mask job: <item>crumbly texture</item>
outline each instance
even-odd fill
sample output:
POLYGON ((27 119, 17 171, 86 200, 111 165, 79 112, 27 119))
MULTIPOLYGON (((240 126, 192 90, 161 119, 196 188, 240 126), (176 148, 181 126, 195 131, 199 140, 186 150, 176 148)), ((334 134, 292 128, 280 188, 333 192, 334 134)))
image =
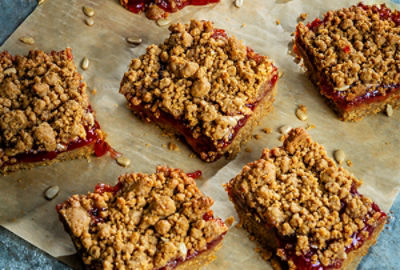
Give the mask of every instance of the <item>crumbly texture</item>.
POLYGON ((179 169, 171 169, 158 166, 156 174, 149 174, 134 173, 120 176, 119 181, 120 188, 117 192, 89 193, 85 195, 74 195, 59 207, 59 214, 72 238, 76 247, 80 253, 84 262, 89 268, 110 269, 122 268, 129 269, 156 269, 166 266, 169 262, 178 258, 184 258, 195 251, 199 252, 207 250, 207 244, 226 233, 227 228, 220 219, 204 219, 205 215, 212 216, 210 208, 213 203, 212 199, 202 194, 197 187, 194 180, 179 169))
POLYGON ((378 234, 386 220, 386 215, 373 209, 373 202, 368 198, 353 192, 361 185, 361 181, 341 167, 337 167, 334 161, 328 157, 323 147, 317 143, 312 141, 306 132, 302 129, 294 129, 289 132, 282 148, 264 149, 261 159, 246 165, 240 174, 230 181, 227 186, 230 197, 239 212, 252 213, 253 219, 246 222, 255 223, 245 226, 254 227, 256 223, 267 224, 262 235, 266 236, 260 242, 277 250, 277 254, 282 260, 287 262, 290 269, 297 269, 294 263, 276 239, 275 232, 268 228, 274 228, 280 237, 295 237, 293 250, 296 256, 307 254, 313 247, 317 251, 311 258, 313 265, 319 262, 324 266, 328 266, 338 261, 346 261, 347 255, 344 249, 353 243, 353 235, 358 232, 364 241, 372 236, 366 231, 361 232, 367 224, 379 228, 378 234))
POLYGON ((165 113, 181 123, 189 130, 194 139, 204 136, 210 140, 211 145, 219 149, 230 140, 235 128, 241 120, 253 114, 251 107, 258 104, 272 89, 274 85, 268 85, 273 79, 277 80, 278 71, 267 57, 258 55, 249 49, 240 41, 233 37, 227 37, 223 30, 215 29, 210 21, 198 21, 192 20, 190 24, 184 25, 179 23, 170 26, 171 36, 160 46, 153 45, 147 48, 147 52, 138 59, 133 59, 128 72, 126 72, 121 83, 120 93, 125 95, 133 109, 139 106, 151 112, 157 119, 161 113, 165 113))
POLYGON ((68 143, 78 138, 86 139, 86 128, 92 128, 95 123, 94 115, 89 109, 89 103, 85 85, 72 60, 71 50, 69 48, 63 51, 47 54, 42 51, 30 51, 27 56, 12 56, 7 52, 0 53, 0 167, 17 163, 16 155, 26 153, 35 154, 40 152, 61 151, 65 150, 68 143))
MULTIPOLYGON (((400 57, 399 47, 400 43, 400 26, 398 22, 400 15, 398 11, 392 11, 384 6, 368 6, 360 4, 360 5, 327 12, 321 22, 315 21, 307 26, 302 23, 298 23, 295 42, 297 54, 302 57, 308 70, 313 73, 312 78, 316 84, 320 86, 321 80, 332 89, 332 93, 324 93, 323 88, 320 93, 329 99, 333 96, 340 96, 344 103, 350 106, 354 104, 362 104, 361 98, 367 96, 382 96, 387 98, 394 93, 389 86, 397 86, 400 82, 400 68, 395 60, 400 57), (396 19, 389 17, 394 15, 396 19)), ((360 108, 360 112, 353 115, 345 115, 346 111, 351 109, 343 109, 335 101, 330 100, 338 107, 334 109, 339 112, 344 120, 360 120, 365 114, 376 113, 384 109, 384 101, 382 106, 373 106, 365 108, 360 108)), ((400 106, 398 102, 394 106, 400 106)))

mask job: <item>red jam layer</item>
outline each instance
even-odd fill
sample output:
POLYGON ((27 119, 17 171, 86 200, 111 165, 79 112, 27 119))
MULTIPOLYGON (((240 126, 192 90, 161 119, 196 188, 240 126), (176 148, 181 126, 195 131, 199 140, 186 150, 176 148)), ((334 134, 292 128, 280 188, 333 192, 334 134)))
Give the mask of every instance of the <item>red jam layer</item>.
MULTIPOLYGON (((87 135, 85 140, 79 137, 75 140, 71 142, 67 145, 65 150, 59 151, 58 150, 54 151, 44 152, 44 151, 36 153, 32 152, 19 154, 14 157, 18 163, 22 163, 39 162, 47 160, 52 160, 56 158, 59 154, 77 149, 94 143, 94 147, 95 155, 98 157, 102 156, 108 152, 111 148, 103 139, 99 137, 97 131, 100 127, 96 120, 94 127, 89 128, 85 127, 87 135)), ((9 163, 6 164, 9 165, 9 163)))
POLYGON ((188 5, 197 5, 195 6, 206 5, 212 3, 217 3, 221 0, 128 0, 126 6, 128 10, 135 13, 139 13, 145 10, 151 4, 155 4, 157 5, 165 11, 170 13, 175 12, 183 8, 188 5), (170 4, 173 3, 175 4, 170 4))
POLYGON ((187 176, 192 178, 195 179, 200 178, 202 176, 202 172, 199 170, 196 171, 192 173, 188 173, 186 174, 187 176))

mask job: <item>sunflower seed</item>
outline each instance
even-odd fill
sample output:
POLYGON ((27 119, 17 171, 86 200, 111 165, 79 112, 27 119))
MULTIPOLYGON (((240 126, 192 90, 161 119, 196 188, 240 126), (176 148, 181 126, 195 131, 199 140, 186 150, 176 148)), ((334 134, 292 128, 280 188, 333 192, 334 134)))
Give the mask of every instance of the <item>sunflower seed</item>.
POLYGON ((46 0, 39 0, 38 2, 38 6, 39 5, 43 4, 46 0))
POLYGON ((50 186, 50 187, 46 189, 45 194, 44 194, 46 199, 49 200, 51 200, 55 198, 58 194, 60 190, 58 186, 56 185, 54 186, 50 186))
POLYGON ((142 43, 142 39, 141 38, 133 37, 130 37, 126 38, 126 41, 131 44, 136 45, 138 45, 142 43))
POLYGON ((292 127, 288 125, 284 125, 280 127, 279 130, 281 134, 287 134, 292 128, 292 127))
POLYGON ((118 164, 119 165, 123 167, 127 167, 129 166, 131 162, 130 159, 126 158, 128 157, 120 156, 122 157, 118 157, 116 160, 116 161, 118 164))
POLYGON ((387 116, 390 117, 393 115, 393 109, 391 105, 389 104, 387 104, 386 107, 385 111, 387 116))
POLYGON ((243 4, 243 0, 234 0, 234 3, 235 7, 240 8, 243 4))
POLYGON ((345 154, 343 150, 339 149, 334 152, 334 157, 336 161, 340 164, 345 160, 345 154))
POLYGON ((299 109, 296 110, 296 115, 299 120, 303 121, 307 120, 307 115, 304 111, 299 108, 299 109))
POLYGON ((87 18, 86 17, 85 22, 88 26, 93 26, 94 24, 94 19, 92 18, 87 18))
POLYGON ((81 65, 81 67, 83 70, 87 70, 89 66, 89 62, 90 63, 88 58, 86 57, 85 56, 82 60, 81 65))
POLYGON ((20 37, 19 40, 23 43, 28 45, 32 45, 36 42, 35 41, 32 37, 26 36, 22 37, 20 37))
POLYGON ((89 7, 83 6, 83 11, 86 16, 91 17, 95 15, 95 12, 93 8, 89 7))
POLYGON ((8 68, 3 71, 3 74, 6 75, 16 74, 17 71, 16 70, 13 66, 12 68, 8 68))
POLYGON ((166 26, 170 24, 170 20, 166 19, 160 19, 156 21, 157 25, 163 27, 161 26, 166 26))

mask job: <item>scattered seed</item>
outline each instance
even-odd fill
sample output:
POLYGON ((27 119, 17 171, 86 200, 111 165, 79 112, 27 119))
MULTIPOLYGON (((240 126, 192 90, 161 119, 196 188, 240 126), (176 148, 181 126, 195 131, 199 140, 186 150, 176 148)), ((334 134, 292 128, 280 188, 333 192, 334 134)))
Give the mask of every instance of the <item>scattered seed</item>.
POLYGON ((280 25, 280 20, 278 19, 275 21, 276 25, 280 25))
POLYGON ((147 143, 146 142, 145 146, 148 147, 151 145, 147 143))
POLYGON ((17 71, 16 70, 13 66, 12 68, 8 68, 2 72, 4 73, 2 74, 7 75, 16 74, 17 71))
POLYGON ((116 161, 118 164, 119 165, 123 167, 129 167, 130 163, 131 163, 130 159, 124 156, 121 156, 117 158, 116 161))
POLYGON ((235 7, 239 8, 242 7, 243 3, 243 0, 234 0, 234 3, 235 7))
POLYGON ((241 28, 244 28, 246 25, 244 22, 241 26, 241 28))
POLYGON ((279 78, 282 78, 284 74, 281 70, 279 73, 279 78))
POLYGON ((126 40, 129 44, 138 45, 142 43, 142 39, 137 37, 130 37, 126 38, 126 40))
POLYGON ((345 160, 345 154, 343 150, 339 149, 334 152, 334 157, 336 161, 340 164, 345 160))
POLYGON ((169 142, 168 145, 168 149, 172 151, 178 151, 179 149, 179 148, 175 143, 171 142, 169 142))
POLYGON ((94 19, 92 18, 87 18, 86 17, 85 22, 88 26, 93 26, 94 24, 94 19))
POLYGON ((228 227, 231 227, 235 220, 236 219, 232 216, 231 216, 227 218, 224 222, 228 227))
POLYGON ((156 21, 157 25, 161 27, 166 26, 170 24, 170 20, 166 19, 160 19, 156 21))
POLYGON ((279 128, 279 132, 282 134, 287 134, 292 128, 292 127, 288 125, 284 125, 279 128))
POLYGON ((307 115, 302 109, 298 108, 296 111, 296 115, 299 120, 303 121, 307 120, 307 115))
POLYGON ((92 89, 91 93, 93 94, 91 95, 96 95, 97 91, 96 89, 92 89))
POLYGON ((90 63, 88 58, 86 57, 85 56, 82 60, 81 64, 81 68, 84 70, 87 70, 89 67, 89 63, 90 63))
POLYGON ((351 160, 347 160, 346 163, 349 167, 352 167, 353 164, 351 160))
POLYGON ((58 194, 60 190, 58 186, 56 184, 55 186, 51 186, 48 188, 46 190, 44 194, 46 199, 49 200, 51 200, 55 198, 58 194))
POLYGON ((285 136, 283 135, 282 135, 279 137, 279 141, 283 142, 285 140, 285 136))
POLYGON ((20 37, 19 40, 23 43, 28 45, 32 45, 36 42, 35 41, 32 37, 26 36, 22 37, 20 37))
POLYGON ((39 0, 38 2, 38 6, 39 5, 43 4, 46 0, 39 0))
POLYGON ((312 129, 316 127, 314 124, 308 124, 306 128, 306 130, 312 129))
POLYGON ((386 105, 386 109, 385 111, 387 116, 390 117, 393 115, 393 109, 391 105, 389 104, 386 105))
POLYGON ((254 136, 253 134, 254 139, 258 140, 262 138, 261 137, 259 134, 255 134, 254 136))
POLYGON ((83 6, 83 11, 85 15, 89 17, 93 17, 95 14, 95 12, 93 8, 89 7, 83 6))

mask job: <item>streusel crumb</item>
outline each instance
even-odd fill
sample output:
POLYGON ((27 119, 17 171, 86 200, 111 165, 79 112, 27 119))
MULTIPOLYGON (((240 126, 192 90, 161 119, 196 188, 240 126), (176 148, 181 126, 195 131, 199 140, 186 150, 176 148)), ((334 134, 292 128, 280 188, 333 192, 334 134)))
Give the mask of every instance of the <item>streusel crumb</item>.
POLYGON ((24 153, 33 153, 63 150, 68 143, 78 138, 86 139, 86 129, 93 127, 95 123, 93 114, 89 108, 88 98, 85 85, 72 60, 71 48, 63 51, 47 54, 42 51, 30 51, 27 56, 12 56, 7 52, 0 53, 0 167, 5 163, 12 164, 16 162, 15 156, 24 153))
POLYGON ((194 251, 202 251, 207 249, 207 244, 226 233, 228 229, 220 219, 213 217, 210 208, 213 203, 212 199, 202 194, 196 185, 194 180, 179 169, 171 169, 164 167, 158 167, 156 173, 152 174, 133 173, 119 176, 119 184, 115 187, 101 185, 96 187, 97 192, 73 196, 64 203, 58 207, 58 211, 70 233, 74 242, 86 265, 95 266, 104 269, 140 269, 147 270, 159 269, 171 261, 180 257, 185 258, 194 251))

